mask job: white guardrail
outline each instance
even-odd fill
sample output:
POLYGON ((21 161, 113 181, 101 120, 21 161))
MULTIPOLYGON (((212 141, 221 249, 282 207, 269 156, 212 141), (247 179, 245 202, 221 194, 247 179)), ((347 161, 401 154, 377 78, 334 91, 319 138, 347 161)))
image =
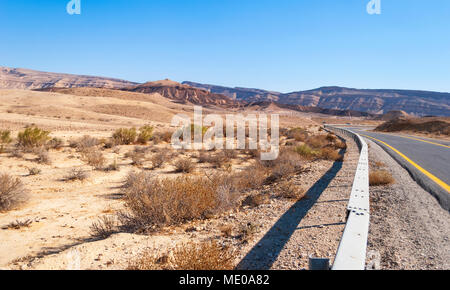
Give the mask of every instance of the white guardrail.
POLYGON ((369 174, 368 151, 368 145, 359 135, 349 130, 326 125, 325 129, 340 135, 345 135, 354 139, 360 150, 360 156, 352 188, 348 206, 347 205, 348 215, 347 222, 345 228, 335 259, 332 270, 364 270, 366 265, 366 257, 367 243, 370 219, 369 188, 369 174))

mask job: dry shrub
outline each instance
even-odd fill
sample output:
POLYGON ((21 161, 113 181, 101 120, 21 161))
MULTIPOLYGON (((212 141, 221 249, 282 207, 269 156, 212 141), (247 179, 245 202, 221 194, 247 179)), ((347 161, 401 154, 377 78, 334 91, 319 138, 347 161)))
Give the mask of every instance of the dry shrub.
POLYGON ((374 186, 387 185, 394 183, 395 181, 391 174, 388 171, 384 170, 376 170, 369 173, 369 182, 370 186, 374 186))
POLYGON ((37 127, 28 127, 23 131, 18 133, 18 146, 20 147, 27 148, 31 148, 35 147, 44 146, 50 138, 49 137, 50 132, 48 131, 43 130, 37 127))
POLYGON ((270 198, 268 194, 253 194, 255 195, 250 195, 245 198, 242 203, 242 206, 248 206, 252 208, 257 207, 258 207, 264 204, 268 204, 270 202, 270 198))
POLYGON ((232 232, 233 228, 232 225, 225 225, 221 227, 220 226, 220 231, 222 235, 223 236, 227 238, 232 237, 232 232))
POLYGON ((94 137, 88 136, 90 135, 86 135, 77 140, 71 141, 70 142, 70 147, 75 148, 79 151, 85 151, 92 148, 96 146, 100 143, 98 139, 94 137))
POLYGON ((58 150, 62 148, 64 143, 62 139, 58 138, 54 137, 56 138, 52 138, 47 144, 47 148, 52 149, 58 150))
POLYGON ((334 145, 335 148, 340 149, 347 149, 347 144, 341 140, 337 140, 334 145))
POLYGON ((29 169, 29 174, 30 176, 39 175, 42 171, 41 169, 34 167, 29 169))
POLYGON ((172 131, 166 131, 162 132, 159 132, 154 134, 153 138, 154 142, 155 140, 162 141, 167 143, 171 143, 172 136, 174 132, 172 131))
POLYGON ((255 164, 248 167, 244 170, 238 173, 235 173, 233 176, 234 181, 238 190, 251 190, 260 188, 264 184, 267 177, 269 173, 269 170, 258 163, 255 164))
POLYGON ((308 138, 306 142, 311 147, 319 149, 324 147, 328 145, 330 143, 328 139, 327 140, 327 135, 316 135, 308 138))
POLYGON ((41 164, 47 164, 47 165, 51 164, 51 159, 50 161, 49 153, 45 147, 36 147, 38 148, 34 148, 32 151, 37 157, 36 161, 41 164))
POLYGON ((214 241, 209 242, 204 242, 200 244, 190 243, 180 245, 171 251, 171 253, 157 257, 154 252, 148 251, 144 252, 141 257, 130 263, 128 267, 129 270, 207 270, 232 270, 233 268, 234 255, 229 248, 224 248, 214 241))
POLYGON ((195 168, 195 164, 188 158, 183 158, 176 161, 175 168, 176 168, 175 171, 179 173, 188 173, 192 172, 195 168))
POLYGON ((107 166, 105 170, 108 171, 120 171, 120 167, 116 159, 111 164, 107 166))
POLYGON ((4 152, 4 146, 12 142, 11 133, 11 131, 7 130, 0 130, 0 154, 4 152))
POLYGON ((16 220, 16 221, 9 224, 2 228, 5 229, 13 229, 18 230, 25 227, 30 227, 33 222, 32 220, 28 219, 27 220, 19 221, 21 220, 16 220))
POLYGON ((132 161, 132 165, 139 167, 142 167, 146 159, 146 155, 145 153, 147 149, 145 148, 135 147, 135 149, 125 154, 125 157, 130 158, 132 161))
POLYGON ((152 139, 154 127, 147 125, 142 127, 139 130, 140 132, 137 138, 137 142, 141 144, 146 144, 152 139))
POLYGON ((93 223, 90 227, 91 235, 95 237, 105 239, 117 232, 118 226, 118 224, 115 216, 104 216, 100 218, 99 217, 98 221, 93 223))
POLYGON ((343 155, 339 154, 339 152, 329 147, 325 147, 327 148, 322 148, 320 151, 320 157, 326 160, 337 161, 338 161, 342 162, 344 157, 343 155))
POLYGON ((320 155, 320 151, 312 149, 309 145, 305 144, 295 147, 294 151, 301 156, 306 159, 312 159, 316 158, 320 155))
POLYGON ((159 153, 155 153, 151 158, 152 168, 155 169, 160 168, 162 167, 164 163, 167 158, 167 153, 165 152, 157 152, 159 153))
POLYGON ((66 181, 83 181, 89 178, 89 174, 87 172, 80 168, 73 168, 69 173, 64 179, 66 181))
POLYGON ((19 178, 15 178, 8 174, 0 174, 0 212, 2 212, 14 209, 18 206, 25 202, 28 198, 28 193, 23 184, 19 178))
POLYGON ((213 214, 226 210, 230 203, 232 190, 223 190, 220 183, 215 178, 189 177, 185 176, 174 178, 160 179, 151 174, 144 172, 139 173, 131 172, 127 177, 124 184, 124 190, 126 197, 126 206, 129 212, 121 214, 121 219, 124 224, 133 228, 142 229, 147 229, 154 226, 159 227, 163 226, 180 224, 190 220, 206 218, 213 214), (227 194, 231 196, 223 196, 227 194))
POLYGON ((208 162, 212 164, 215 168, 221 168, 230 163, 231 161, 227 154, 225 152, 227 151, 223 151, 214 155, 210 155, 208 162))
POLYGON ((137 132, 135 128, 129 128, 131 129, 124 128, 120 128, 115 131, 112 136, 113 140, 116 145, 129 145, 135 142, 137 136, 137 132))
POLYGON ((298 154, 293 151, 285 149, 280 152, 280 156, 276 160, 268 161, 261 161, 262 165, 267 167, 272 168, 272 173, 266 181, 270 183, 278 180, 288 176, 295 173, 301 172, 303 169, 303 160, 298 154))
POLYGON ((296 200, 300 200, 304 198, 306 194, 306 193, 305 189, 296 185, 295 185, 293 181, 285 181, 278 185, 278 186, 276 190, 277 196, 284 198, 296 200))
POLYGON ((307 131, 303 128, 293 128, 287 132, 287 138, 292 139, 293 139, 296 141, 304 142, 308 137, 309 135, 307 131))
POLYGON ((97 170, 103 169, 105 165, 106 160, 102 152, 99 150, 95 148, 91 148, 82 152, 82 158, 88 165, 92 166, 97 170))
POLYGON ((339 139, 338 138, 335 134, 331 133, 328 133, 326 136, 326 140, 328 140, 330 142, 335 142, 339 139))
POLYGON ((241 224, 239 230, 239 234, 238 236, 241 241, 245 243, 248 243, 252 237, 256 234, 258 230, 258 226, 255 224, 250 222, 246 224, 241 224))

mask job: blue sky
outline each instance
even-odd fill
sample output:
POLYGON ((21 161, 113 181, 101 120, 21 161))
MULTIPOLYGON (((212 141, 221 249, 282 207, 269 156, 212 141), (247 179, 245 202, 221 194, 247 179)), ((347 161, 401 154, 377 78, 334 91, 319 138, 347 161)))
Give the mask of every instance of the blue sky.
POLYGON ((66 8, 67 0, 0 0, 0 66, 21 67, 47 71, 115 77, 140 82, 168 78, 178 81, 186 80, 230 86, 253 87, 286 92, 332 85, 366 88, 420 89, 450 92, 450 0, 382 0, 382 15, 369 15, 366 11, 367 0, 126 0, 81 0, 82 15, 67 15, 66 8))

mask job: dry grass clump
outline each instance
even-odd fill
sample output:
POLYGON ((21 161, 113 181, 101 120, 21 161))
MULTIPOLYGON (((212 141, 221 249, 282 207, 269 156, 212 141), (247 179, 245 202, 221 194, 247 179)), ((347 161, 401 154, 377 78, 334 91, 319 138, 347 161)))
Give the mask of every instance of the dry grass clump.
POLYGON ((265 182, 270 172, 270 170, 264 167, 261 164, 257 163, 248 167, 244 170, 238 173, 235 173, 233 176, 234 183, 237 189, 241 191, 257 189, 261 187, 265 182))
POLYGON ((150 160, 152 164, 152 168, 154 169, 161 168, 164 164, 165 160, 169 157, 166 156, 168 156, 166 152, 162 151, 163 152, 158 152, 153 155, 150 159, 150 160))
POLYGON ((120 167, 117 161, 117 159, 113 159, 115 160, 109 165, 105 168, 105 171, 120 171, 120 167))
POLYGON ((316 158, 320 155, 320 151, 318 150, 312 149, 309 145, 305 144, 302 144, 302 145, 295 147, 294 151, 306 159, 312 159, 316 158))
POLYGON ((320 156, 322 159, 334 161, 338 161, 342 162, 344 157, 343 155, 339 154, 339 152, 329 147, 325 147, 327 148, 322 148, 320 151, 320 156))
POLYGON ((176 161, 175 166, 175 171, 179 173, 191 173, 195 168, 195 164, 188 158, 183 158, 176 161))
POLYGON ((99 217, 98 221, 93 223, 90 227, 91 235, 95 237, 105 239, 117 232, 118 227, 118 223, 117 220, 115 216, 104 216, 100 218, 99 217))
POLYGON ((41 164, 47 164, 47 165, 51 164, 51 160, 49 156, 49 153, 45 147, 37 147, 38 148, 34 148, 32 151, 37 157, 36 161, 41 164))
POLYGON ((51 138, 49 138, 50 131, 46 131, 41 129, 37 127, 28 127, 23 131, 18 133, 18 144, 17 144, 19 147, 28 148, 38 147, 46 145, 47 141, 51 138))
POLYGON ((29 174, 30 176, 39 175, 42 171, 41 169, 34 167, 29 169, 29 174))
POLYGON ((147 125, 142 127, 139 129, 140 132, 137 138, 137 142, 140 144, 146 144, 151 140, 153 136, 153 132, 154 128, 151 126, 147 125))
POLYGON ((229 248, 224 248, 214 241, 209 242, 204 242, 200 244, 196 244, 191 242, 186 244, 181 245, 172 250, 171 253, 157 257, 154 252, 146 251, 137 259, 129 264, 128 269, 131 270, 195 270, 232 270, 234 267, 233 263, 234 259, 234 255, 229 248))
POLYGON ((83 181, 89 178, 89 174, 87 172, 80 168, 73 168, 69 173, 64 179, 66 181, 83 181))
POLYGON ((251 239, 258 231, 258 226, 255 224, 250 222, 246 224, 241 224, 239 230, 238 238, 244 243, 248 243, 251 239))
POLYGON ((7 130, 0 130, 0 154, 4 152, 4 146, 11 143, 12 141, 11 135, 11 131, 7 130))
POLYGON ((269 161, 260 161, 262 165, 268 168, 271 168, 271 175, 268 177, 267 182, 270 183, 289 176, 292 174, 301 172, 303 169, 303 161, 301 157, 295 152, 289 149, 285 149, 280 152, 278 159, 269 161))
POLYGON ((231 225, 225 225, 221 227, 219 228, 221 229, 219 229, 223 237, 229 238, 232 237, 233 226, 231 225))
POLYGON ((91 148, 82 152, 82 159, 89 165, 93 167, 97 170, 100 170, 104 168, 106 160, 102 152, 99 150, 95 148, 91 148))
POLYGON ((218 178, 208 178, 183 176, 175 178, 160 179, 151 174, 144 172, 139 173, 131 172, 127 177, 124 184, 124 190, 126 197, 126 206, 129 213, 123 213, 121 219, 126 226, 130 226, 139 229, 147 229, 154 226, 159 227, 163 226, 180 224, 195 219, 202 219, 225 210, 234 205, 235 198, 233 191, 228 188, 223 189, 224 184, 217 182, 218 178))
POLYGON ((295 185, 293 181, 285 181, 281 183, 280 183, 277 188, 276 190, 277 196, 288 199, 299 200, 303 199, 305 197, 306 193, 305 189, 296 185, 295 185))
POLYGON ((384 170, 376 170, 369 173, 369 182, 370 186, 374 186, 387 185, 394 183, 395 181, 391 174, 388 171, 384 170))
POLYGON ((22 182, 19 178, 15 178, 8 174, 0 174, 0 212, 11 210, 15 208, 25 202, 28 198, 28 193, 24 186, 22 182))
POLYGON ((120 128, 115 131, 112 136, 113 140, 116 145, 129 145, 134 143, 136 139, 137 135, 137 133, 136 128, 129 128, 131 129, 124 128, 120 128))
POLYGON ((248 206, 252 208, 258 207, 264 204, 268 204, 270 201, 270 196, 267 194, 253 194, 255 195, 250 195, 245 198, 242 203, 242 206, 248 206))
POLYGON ((30 227, 33 222, 32 220, 28 219, 26 220, 22 220, 24 221, 17 220, 14 222, 12 222, 4 227, 2 228, 5 229, 13 229, 18 230, 25 227, 30 227))
POLYGON ((293 139, 296 141, 304 142, 307 138, 308 138, 309 134, 307 130, 303 128, 294 128, 290 130, 286 134, 288 139, 293 139))
POLYGON ((83 152, 99 145, 100 141, 97 138, 89 136, 90 135, 86 135, 77 140, 70 141, 70 147, 75 148, 79 151, 83 152))
POLYGON ((49 142, 48 140, 47 147, 49 149, 53 149, 58 150, 62 148, 63 147, 64 141, 62 139, 58 138, 54 137, 56 138, 52 138, 49 142))

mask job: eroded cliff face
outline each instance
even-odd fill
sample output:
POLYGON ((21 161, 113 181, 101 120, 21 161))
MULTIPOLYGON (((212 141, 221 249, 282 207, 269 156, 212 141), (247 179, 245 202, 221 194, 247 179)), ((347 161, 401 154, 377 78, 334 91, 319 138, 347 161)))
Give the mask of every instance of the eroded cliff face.
POLYGON ((215 93, 230 95, 235 94, 237 100, 244 100, 249 102, 266 101, 275 101, 279 103, 338 110, 350 110, 366 112, 377 114, 383 114, 391 111, 402 110, 409 114, 417 116, 435 115, 442 116, 450 116, 450 93, 444 93, 425 91, 399 90, 369 90, 338 87, 325 87, 312 90, 287 93, 280 93, 267 91, 256 89, 236 88, 232 88, 188 82, 183 82, 195 87, 207 89, 215 93))
POLYGON ((88 76, 43 72, 25 69, 2 67, 0 67, 0 89, 40 89, 53 87, 60 88, 89 87, 114 88, 120 88, 135 85, 136 83, 118 79, 88 76))

